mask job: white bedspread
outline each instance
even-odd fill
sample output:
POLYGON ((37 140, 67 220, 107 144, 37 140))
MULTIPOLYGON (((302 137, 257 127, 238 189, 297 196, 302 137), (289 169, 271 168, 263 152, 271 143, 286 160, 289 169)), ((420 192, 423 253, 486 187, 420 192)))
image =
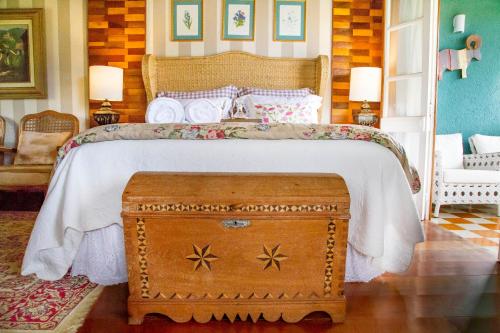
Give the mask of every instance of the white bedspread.
MULTIPOLYGON (((137 171, 222 172, 333 172, 344 177, 351 195, 351 220, 349 226, 349 247, 346 277, 348 281, 364 281, 385 271, 398 272, 406 270, 411 260, 414 244, 423 241, 423 232, 409 186, 399 162, 391 151, 375 143, 359 141, 255 140, 225 140, 203 141, 177 140, 123 140, 87 144, 71 150, 55 171, 46 199, 39 214, 25 254, 22 270, 23 275, 35 273, 39 278, 53 280, 61 278, 73 264, 85 233, 108 227, 114 224, 121 225, 121 195, 129 178, 137 171)), ((107 263, 124 263, 123 253, 112 249, 119 249, 123 241, 118 237, 110 237, 110 244, 101 249, 86 245, 78 255, 79 270, 105 272, 107 263), (103 257, 94 264, 85 261, 85 251, 97 253, 103 257)), ((123 278, 123 270, 109 267, 109 276, 103 276, 100 282, 105 284, 116 283, 123 278)), ((114 227, 106 231, 108 235, 115 230, 121 230, 114 227)), ((94 244, 103 244, 94 237, 94 244)))

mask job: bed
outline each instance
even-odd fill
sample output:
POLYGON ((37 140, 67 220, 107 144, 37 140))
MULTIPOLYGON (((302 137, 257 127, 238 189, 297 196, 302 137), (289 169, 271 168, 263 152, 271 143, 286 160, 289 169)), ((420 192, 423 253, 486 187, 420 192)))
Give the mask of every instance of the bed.
MULTIPOLYGON (((138 171, 202 172, 337 173, 346 181, 351 197, 351 218, 349 228, 346 271, 346 281, 367 281, 385 272, 401 272, 406 270, 411 261, 415 244, 423 240, 423 232, 414 203, 405 158, 376 142, 361 136, 357 139, 341 139, 344 130, 355 132, 360 131, 373 137, 390 139, 381 131, 344 126, 275 126, 270 129, 271 133, 283 127, 291 134, 274 136, 266 133, 213 140, 171 135, 175 133, 186 133, 186 127, 164 126, 145 124, 124 124, 88 130, 66 144, 51 181, 46 199, 37 218, 23 262, 22 275, 35 274, 41 279, 57 280, 70 271, 74 275, 87 275, 91 281, 106 285, 125 282, 127 278, 121 211, 121 195, 129 178, 138 171), (329 131, 339 134, 335 139, 315 139, 306 134, 316 133, 329 131), (159 133, 159 128, 170 135, 159 133)), ((159 90, 191 91, 215 88, 230 84, 275 89, 311 88, 324 97, 328 75, 328 60, 324 55, 314 59, 290 59, 261 57, 239 52, 229 52, 209 57, 158 57, 145 54, 142 68, 147 97, 150 102, 159 90)), ((237 125, 240 134, 258 130, 257 125, 237 125)), ((228 131, 229 125, 202 126, 202 130, 228 131)), ((237 126, 231 123, 231 131, 237 126)))

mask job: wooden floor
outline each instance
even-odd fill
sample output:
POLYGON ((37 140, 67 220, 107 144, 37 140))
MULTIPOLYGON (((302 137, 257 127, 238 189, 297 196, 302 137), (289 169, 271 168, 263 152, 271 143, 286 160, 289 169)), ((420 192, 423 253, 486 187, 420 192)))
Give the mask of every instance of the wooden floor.
POLYGON ((80 329, 78 333, 151 332, 194 332, 198 333, 217 332, 271 333, 328 332, 433 332, 500 332, 500 267, 494 255, 432 224, 425 224, 427 241, 418 246, 412 265, 406 273, 399 275, 387 274, 369 283, 350 283, 346 285, 347 309, 347 318, 343 324, 332 324, 327 317, 320 313, 310 315, 298 324, 287 324, 281 321, 270 323, 261 320, 256 324, 241 321, 231 324, 227 321, 198 324, 192 322, 185 324, 177 324, 164 317, 157 315, 147 316, 142 326, 128 326, 126 305, 127 291, 126 285, 107 287, 80 329))

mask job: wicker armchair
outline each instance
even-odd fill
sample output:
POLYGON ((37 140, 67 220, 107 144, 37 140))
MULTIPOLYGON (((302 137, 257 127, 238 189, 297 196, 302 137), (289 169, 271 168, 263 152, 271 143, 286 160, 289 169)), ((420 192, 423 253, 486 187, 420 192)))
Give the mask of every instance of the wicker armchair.
MULTIPOLYGON (((53 164, 22 164, 4 165, 3 158, 0 164, 0 190, 40 190, 45 191, 49 182, 53 164)), ((70 132, 73 136, 77 134, 79 130, 79 121, 75 116, 54 111, 49 110, 40 113, 27 115, 22 118, 19 125, 19 136, 18 141, 21 142, 26 132, 53 133, 70 132)), ((0 153, 17 154, 17 148, 8 148, 3 146, 5 127, 5 122, 2 118, 0 121, 0 153)))
POLYGON ((466 169, 489 170, 493 170, 500 171, 500 152, 496 153, 474 154, 464 155, 464 166, 466 169))
POLYGON ((456 151, 461 150, 462 143, 461 136, 457 136, 455 141, 454 146, 460 145, 461 148, 440 145, 440 139, 445 140, 444 136, 437 135, 436 140, 436 146, 433 190, 434 216, 438 217, 441 204, 490 204, 497 205, 497 215, 500 216, 500 153, 461 155, 461 165, 454 165, 450 167, 450 153, 443 150, 447 148, 456 151))

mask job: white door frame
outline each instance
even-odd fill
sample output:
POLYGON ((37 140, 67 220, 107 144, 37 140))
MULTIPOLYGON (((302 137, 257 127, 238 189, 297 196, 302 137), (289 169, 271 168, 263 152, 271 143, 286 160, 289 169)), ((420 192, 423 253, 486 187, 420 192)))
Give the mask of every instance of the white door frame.
POLYGON ((438 43, 439 0, 424 0, 423 16, 391 26, 391 4, 393 0, 385 0, 385 22, 384 27, 385 31, 384 46, 384 87, 383 110, 381 122, 381 127, 384 131, 398 133, 420 133, 425 136, 425 145, 420 148, 420 158, 423 162, 418 169, 422 185, 420 197, 417 201, 419 211, 422 219, 429 219, 431 200, 433 161, 433 151, 435 131, 437 63, 438 43), (400 30, 418 24, 423 24, 422 41, 422 72, 396 75, 390 75, 390 68, 389 64, 391 45, 391 32, 400 30), (421 107, 426 109, 421 116, 389 116, 389 102, 390 97, 389 84, 396 81, 418 78, 422 78, 422 96, 421 107))

